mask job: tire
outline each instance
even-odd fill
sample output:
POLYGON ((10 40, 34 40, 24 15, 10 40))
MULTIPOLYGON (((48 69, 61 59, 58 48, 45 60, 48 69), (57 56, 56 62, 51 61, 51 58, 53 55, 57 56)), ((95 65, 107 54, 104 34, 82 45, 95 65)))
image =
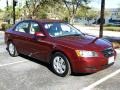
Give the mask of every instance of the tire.
POLYGON ((56 53, 52 56, 51 63, 52 68, 54 73, 58 75, 59 76, 63 77, 67 76, 71 74, 71 69, 70 64, 67 58, 64 54, 58 52, 56 53))
POLYGON ((18 55, 18 53, 14 44, 10 41, 11 42, 8 42, 7 48, 9 55, 13 57, 17 57, 18 55))

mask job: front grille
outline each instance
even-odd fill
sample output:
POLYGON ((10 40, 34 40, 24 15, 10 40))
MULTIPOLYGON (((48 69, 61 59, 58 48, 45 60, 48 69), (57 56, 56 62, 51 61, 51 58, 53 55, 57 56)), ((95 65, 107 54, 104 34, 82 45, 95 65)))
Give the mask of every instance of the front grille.
POLYGON ((110 48, 108 48, 102 51, 103 55, 107 58, 108 58, 114 55, 114 51, 112 47, 110 48))

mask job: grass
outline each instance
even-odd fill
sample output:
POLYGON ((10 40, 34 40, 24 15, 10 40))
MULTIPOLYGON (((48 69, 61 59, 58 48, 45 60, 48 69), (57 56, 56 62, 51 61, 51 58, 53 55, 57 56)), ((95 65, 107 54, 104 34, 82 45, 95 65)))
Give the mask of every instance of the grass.
POLYGON ((116 31, 120 32, 120 26, 104 26, 104 30, 111 31, 116 31))

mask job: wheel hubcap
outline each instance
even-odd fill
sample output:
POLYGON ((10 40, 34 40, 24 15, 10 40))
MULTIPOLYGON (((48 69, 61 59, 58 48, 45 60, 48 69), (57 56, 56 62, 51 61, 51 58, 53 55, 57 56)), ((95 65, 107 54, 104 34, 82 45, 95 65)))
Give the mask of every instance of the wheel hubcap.
POLYGON ((14 46, 11 42, 9 45, 9 52, 12 54, 14 54, 14 46))
POLYGON ((62 74, 64 73, 66 69, 66 65, 64 59, 62 57, 58 56, 56 57, 55 57, 53 62, 53 66, 57 73, 62 74))

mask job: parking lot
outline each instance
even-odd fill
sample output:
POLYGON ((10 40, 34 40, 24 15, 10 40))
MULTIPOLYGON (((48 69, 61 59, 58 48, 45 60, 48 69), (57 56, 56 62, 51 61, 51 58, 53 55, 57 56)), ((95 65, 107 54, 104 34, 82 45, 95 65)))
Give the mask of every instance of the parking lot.
MULTIPOLYGON (((49 66, 49 65, 46 64, 32 58, 30 58, 26 56, 21 55, 17 57, 10 57, 6 50, 4 49, 6 48, 4 44, 0 44, 0 90, 80 90, 85 89, 83 90, 88 90, 92 88, 92 90, 119 90, 120 80, 120 49, 115 50, 118 52, 118 53, 115 64, 108 68, 93 74, 85 75, 83 74, 71 75, 67 77, 60 77, 54 74, 51 70, 49 66)), ((3 36, 0 37, 1 41, 3 40, 3 36)))

